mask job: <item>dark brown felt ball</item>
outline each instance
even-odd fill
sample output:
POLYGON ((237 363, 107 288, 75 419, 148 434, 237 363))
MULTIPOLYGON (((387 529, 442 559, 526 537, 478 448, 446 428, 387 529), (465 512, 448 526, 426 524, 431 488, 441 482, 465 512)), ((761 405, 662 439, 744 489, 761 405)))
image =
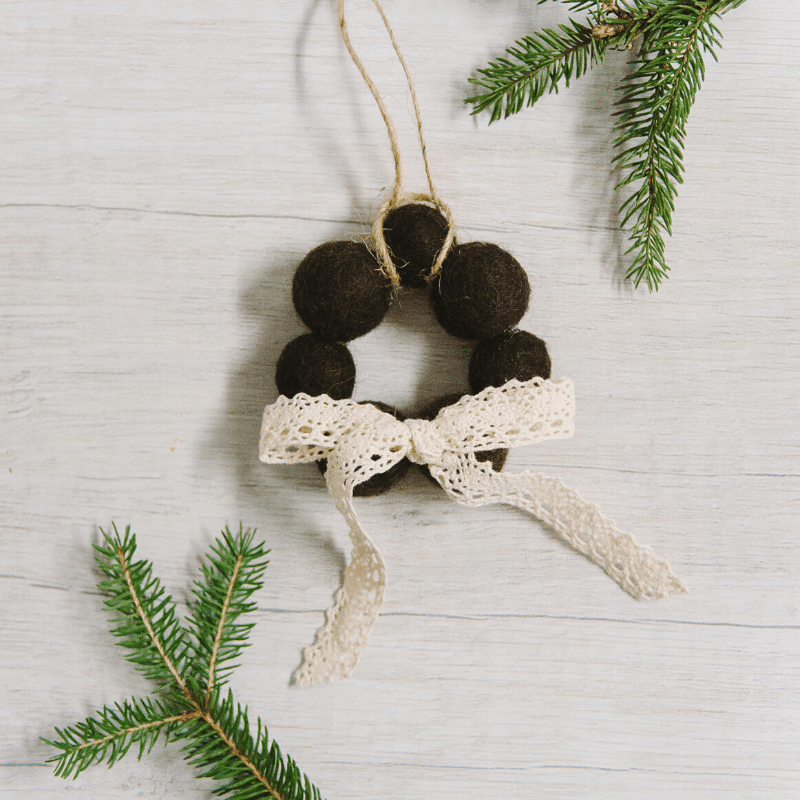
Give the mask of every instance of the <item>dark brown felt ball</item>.
POLYGON ((395 208, 385 217, 383 230, 385 241, 389 248, 402 284, 414 288, 421 288, 427 285, 426 278, 444 244, 448 231, 448 222, 438 209, 422 204, 409 204, 395 208))
MULTIPOLYGON (((434 419, 441 409, 454 404, 465 395, 454 393, 436 399, 422 408, 417 415, 418 419, 430 420, 434 419)), ((509 450, 502 448, 480 451, 475 453, 476 459, 481 462, 489 461, 495 471, 500 472, 504 467, 509 450)), ((420 465, 420 468, 429 480, 439 487, 439 484, 431 475, 427 465, 420 465)))
POLYGON ((517 325, 527 310, 530 294, 530 286, 526 273, 517 260, 506 251, 492 243, 470 242, 453 248, 445 259, 437 280, 432 283, 431 298, 434 311, 441 325, 451 334, 465 339, 482 339, 489 338, 517 325))
POLYGON ((293 281, 293 299, 296 310, 305 324, 315 333, 324 338, 336 341, 346 342, 368 333, 382 321, 390 307, 392 290, 391 282, 381 271, 376 258, 363 243, 336 241, 322 244, 307 254, 296 270, 293 281))
POLYGON ((526 381, 538 376, 549 380, 551 373, 551 362, 545 342, 527 331, 515 329, 477 343, 473 352, 469 366, 469 382, 472 392, 476 394, 489 386, 498 387, 515 378, 521 381, 526 381))
MULTIPOLYGON (((354 487, 353 493, 355 497, 369 497, 382 495, 393 487, 407 472, 411 464, 405 457, 385 472, 374 475, 366 481, 354 487)), ((398 409, 380 401, 360 401, 372 405, 402 421, 406 418, 398 409)), ((323 459, 316 462, 323 476, 327 470, 327 461, 323 459)))
POLYGON ((288 343, 279 357, 276 368, 275 382, 280 393, 289 398, 301 392, 314 396, 325 394, 334 399, 339 400, 351 397, 354 388, 356 372, 354 360, 346 345, 322 339, 314 334, 304 334, 288 343))

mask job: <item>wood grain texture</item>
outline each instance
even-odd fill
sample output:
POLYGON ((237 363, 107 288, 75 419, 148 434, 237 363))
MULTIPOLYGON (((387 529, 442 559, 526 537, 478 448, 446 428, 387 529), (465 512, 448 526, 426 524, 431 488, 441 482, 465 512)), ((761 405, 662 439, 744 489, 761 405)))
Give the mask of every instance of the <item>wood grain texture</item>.
MULTIPOLYGON (((540 106, 492 128, 465 113, 466 79, 517 37, 564 18, 561 8, 494 0, 390 0, 385 5, 417 84, 436 183, 456 214, 461 238, 488 239, 512 251, 529 272, 534 298, 523 326, 547 340, 556 373, 576 382, 577 436, 513 452, 508 469, 534 468, 556 474, 666 558, 691 587, 691 595, 638 604, 533 520, 509 508, 458 508, 415 472, 392 494, 359 503, 359 515, 381 548, 389 570, 387 600, 364 657, 350 680, 298 691, 287 680, 324 617, 349 552, 346 532, 314 468, 260 466, 255 449, 262 406, 275 399, 274 366, 283 344, 303 330, 290 304, 290 278, 299 258, 323 240, 364 235, 393 172, 382 120, 339 40, 331 4, 121 0, 0 0, 0 609, 0 796, 40 798, 211 797, 173 747, 86 773, 73 783, 53 778, 40 737, 104 704, 148 690, 109 637, 90 548, 99 525, 132 523, 141 551, 182 603, 208 543, 225 523, 257 526, 272 551, 253 640, 233 687, 329 798, 760 798, 800 797, 800 614, 798 526, 800 515, 800 275, 798 271, 800 190, 800 6, 791 0, 751 1, 725 17, 719 65, 711 62, 690 120, 685 168, 668 254, 674 274, 655 297, 626 285, 613 188, 610 103, 627 63, 623 54, 540 106)), ((441 333, 419 295, 411 293, 377 331, 352 345, 358 368, 357 399, 377 398, 411 411, 433 396, 465 387, 468 346, 441 333)), ((423 187, 403 78, 369 3, 351 2, 350 33, 398 123, 412 189, 423 187)))

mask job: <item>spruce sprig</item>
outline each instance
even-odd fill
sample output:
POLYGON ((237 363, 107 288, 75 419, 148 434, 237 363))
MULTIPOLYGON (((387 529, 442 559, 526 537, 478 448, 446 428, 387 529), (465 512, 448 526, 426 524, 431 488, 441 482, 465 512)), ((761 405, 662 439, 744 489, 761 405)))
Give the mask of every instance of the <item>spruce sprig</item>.
POLYGON ((125 657, 146 677, 167 694, 179 687, 183 692, 185 685, 181 677, 190 654, 190 645, 187 634, 178 618, 175 603, 165 591, 159 579, 153 576, 151 563, 134 559, 136 540, 129 527, 121 537, 114 526, 112 536, 101 530, 106 544, 95 545, 97 565, 108 578, 98 583, 98 588, 110 596, 104 604, 117 615, 111 621, 113 635, 119 638, 118 644, 130 651, 125 657))
POLYGON ((75 776, 94 763, 106 762, 109 767, 124 756, 134 746, 138 746, 138 758, 151 751, 160 736, 166 741, 182 738, 179 732, 184 724, 197 716, 197 712, 176 711, 158 700, 134 698, 100 710, 96 715, 65 729, 55 728, 60 740, 55 742, 43 740, 64 751, 49 760, 57 762, 54 774, 67 778, 71 774, 75 776))
POLYGON ((60 752, 48 760, 54 764, 57 777, 75 777, 94 763, 113 764, 134 748, 141 759, 159 741, 184 741, 185 759, 202 771, 199 775, 223 782, 213 793, 234 800, 270 798, 277 800, 321 800, 320 792, 268 735, 259 718, 252 732, 247 709, 236 703, 231 692, 221 691, 244 647, 253 624, 239 621, 240 617, 256 607, 250 598, 261 586, 267 563, 263 543, 254 544, 254 531, 241 529, 235 536, 226 527, 201 568, 203 580, 196 582, 187 627, 180 622, 175 604, 152 573, 150 562, 134 560, 136 540, 129 527, 121 535, 114 525, 96 548, 98 564, 106 577, 98 586, 110 596, 105 603, 114 613, 112 632, 130 653, 125 657, 157 686, 157 698, 132 699, 103 708, 94 716, 63 729, 56 728, 56 740, 43 740, 60 752))
POLYGON ((477 72, 482 76, 469 81, 487 90, 480 94, 467 98, 466 102, 474 104, 473 114, 491 109, 490 123, 520 112, 523 108, 533 106, 544 94, 557 93, 561 83, 568 87, 572 79, 580 77, 603 58, 607 43, 594 37, 591 26, 570 19, 568 25, 560 25, 558 29, 546 29, 518 41, 506 51, 511 58, 500 58, 477 72))
POLYGON ((206 674, 206 703, 214 689, 224 684, 237 665, 232 663, 248 645, 247 638, 255 623, 238 623, 240 616, 256 609, 256 604, 249 599, 262 585, 262 579, 267 562, 252 562, 226 529, 222 539, 213 544, 201 571, 205 580, 195 582, 194 589, 195 600, 190 606, 188 621, 196 645, 194 669, 196 674, 206 674))
POLYGON ((708 52, 716 61, 721 34, 713 19, 742 4, 742 0, 560 0, 574 12, 589 12, 584 22, 573 19, 556 30, 546 29, 518 41, 506 51, 510 58, 501 58, 478 71, 480 77, 469 80, 487 91, 468 98, 475 114, 490 108, 490 123, 535 104, 545 93, 552 93, 603 61, 608 50, 637 50, 634 61, 635 72, 625 79, 615 123, 617 153, 612 160, 614 170, 623 174, 616 188, 633 187, 620 209, 623 228, 633 219, 628 254, 634 254, 626 276, 637 286, 644 280, 653 292, 670 271, 665 258, 664 234, 670 235, 678 184, 683 182, 683 155, 687 119, 705 73, 703 54, 708 52))

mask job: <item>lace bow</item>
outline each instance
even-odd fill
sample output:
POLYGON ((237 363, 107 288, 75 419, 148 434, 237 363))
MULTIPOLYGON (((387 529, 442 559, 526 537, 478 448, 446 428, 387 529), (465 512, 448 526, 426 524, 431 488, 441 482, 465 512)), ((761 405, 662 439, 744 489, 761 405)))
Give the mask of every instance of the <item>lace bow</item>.
POLYGON ((516 474, 496 473, 488 462, 477 461, 476 452, 569 437, 573 434, 574 396, 572 383, 566 379, 552 381, 535 378, 526 382, 513 380, 498 388, 489 388, 441 410, 433 421, 413 419, 403 422, 369 404, 300 394, 291 399, 282 396, 265 409, 260 442, 260 460, 270 463, 300 463, 327 459, 326 481, 337 508, 347 520, 353 545, 352 557, 339 590, 313 645, 307 648, 294 680, 301 685, 348 676, 356 665, 381 606, 385 590, 385 567, 379 552, 359 522, 353 504, 353 488, 405 458, 426 466, 451 499, 471 507, 503 502, 529 511, 556 531, 562 539, 605 570, 627 592, 637 599, 651 599, 687 591, 684 582, 671 572, 669 564, 638 543, 557 478, 527 471, 516 474))

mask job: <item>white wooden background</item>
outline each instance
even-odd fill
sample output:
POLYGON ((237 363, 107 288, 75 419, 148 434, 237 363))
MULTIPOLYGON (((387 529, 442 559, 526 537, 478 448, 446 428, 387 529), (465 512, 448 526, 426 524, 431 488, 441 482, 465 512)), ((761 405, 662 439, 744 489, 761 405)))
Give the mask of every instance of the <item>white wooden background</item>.
MULTIPOLYGON (((208 544, 224 524, 257 526, 272 552, 252 645, 234 679, 235 691, 331 800, 435 798, 800 798, 800 544, 800 332, 800 144, 800 5, 794 0, 751 0, 721 21, 725 42, 691 113, 685 176, 668 251, 674 274, 656 296, 626 284, 611 180, 611 101, 627 66, 624 54, 531 111, 491 127, 465 110, 467 78, 519 36, 566 17, 563 8, 511 0, 387 0, 386 9, 417 82, 438 187, 457 215, 461 239, 488 239, 512 251, 528 270, 534 293, 524 326, 548 341, 556 375, 574 379, 578 409, 575 439, 514 451, 508 467, 555 473, 669 560, 692 594, 640 604, 532 519, 509 508, 463 509, 415 473, 389 495, 359 502, 359 513, 381 548, 391 576, 386 603, 356 674, 346 681, 304 690, 288 686, 301 651, 321 624, 349 550, 345 529, 314 467, 260 466, 255 450, 262 407, 275 399, 274 365, 284 344, 303 330, 289 300, 292 271, 307 250, 328 239, 363 236, 392 174, 386 135, 375 107, 340 42, 330 0, 270 4, 253 0, 0 0, 0 414, 0 796, 12 798, 210 798, 175 747, 86 772, 75 783, 54 779, 40 736, 147 688, 109 636, 91 551, 99 526, 132 524, 140 550, 182 602, 208 544)), ((469 346, 445 336, 413 292, 381 328, 353 345, 358 367, 357 399, 380 398, 406 409, 464 385, 469 346)), ((351 1, 352 37, 395 115, 415 190, 423 188, 403 77, 371 4, 351 1)))

